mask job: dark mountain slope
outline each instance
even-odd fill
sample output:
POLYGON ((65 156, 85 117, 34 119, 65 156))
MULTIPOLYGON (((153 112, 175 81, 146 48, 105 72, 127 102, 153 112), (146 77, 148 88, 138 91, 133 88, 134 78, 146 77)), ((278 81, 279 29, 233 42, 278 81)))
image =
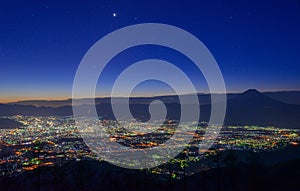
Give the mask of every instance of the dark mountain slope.
POLYGON ((274 100, 255 90, 249 90, 232 99, 228 100, 228 103, 225 124, 242 125, 262 125, 266 126, 271 125, 284 128, 300 128, 300 106, 296 105, 287 104, 279 101, 274 100))
MULTIPOLYGON (((287 104, 273 99, 253 89, 251 89, 239 94, 231 94, 228 96, 226 117, 225 120, 225 125, 251 125, 274 126, 282 128, 300 128, 300 105, 287 104)), ((148 106, 153 100, 158 99, 165 103, 166 107, 168 110, 167 117, 171 119, 180 119, 180 107, 178 97, 174 96, 160 96, 153 98, 132 98, 130 101, 130 108, 134 117, 146 120, 150 117, 148 106)), ((50 107, 38 107, 29 105, 20 105, 0 104, 0 116, 8 116, 20 114, 20 115, 39 116, 50 116, 54 115, 59 116, 67 116, 72 115, 72 107, 70 106, 56 107, 58 108, 50 107)), ((99 115, 107 119, 114 119, 114 117, 109 99, 107 98, 101 101, 104 103, 97 104, 96 108, 99 115)), ((200 113, 201 111, 200 121, 209 121, 211 105, 206 102, 211 100, 206 96, 201 102, 200 113)), ((199 95, 199 100, 201 99, 201 95, 199 95)), ((84 105, 79 107, 85 108, 84 105)))

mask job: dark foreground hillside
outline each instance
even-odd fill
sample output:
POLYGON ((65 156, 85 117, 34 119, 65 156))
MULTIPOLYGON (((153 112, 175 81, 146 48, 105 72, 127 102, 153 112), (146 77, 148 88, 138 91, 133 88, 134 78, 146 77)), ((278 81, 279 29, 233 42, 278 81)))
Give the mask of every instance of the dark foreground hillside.
POLYGON ((104 162, 98 162, 93 160, 71 161, 60 167, 54 167, 40 168, 33 171, 27 172, 19 176, 10 178, 3 176, 0 178, 1 190, 14 190, 18 191, 25 190, 44 190, 72 191, 81 190, 121 190, 126 191, 141 190, 155 190, 159 191, 174 190, 186 191, 201 190, 210 191, 225 190, 232 191, 268 190, 277 191, 286 190, 288 191, 299 190, 300 170, 300 158, 282 162, 269 166, 264 165, 256 160, 251 160, 247 163, 239 163, 234 160, 229 161, 225 167, 214 168, 210 170, 201 172, 184 178, 180 180, 166 176, 150 174, 144 171, 138 170, 131 170, 119 168, 104 162))

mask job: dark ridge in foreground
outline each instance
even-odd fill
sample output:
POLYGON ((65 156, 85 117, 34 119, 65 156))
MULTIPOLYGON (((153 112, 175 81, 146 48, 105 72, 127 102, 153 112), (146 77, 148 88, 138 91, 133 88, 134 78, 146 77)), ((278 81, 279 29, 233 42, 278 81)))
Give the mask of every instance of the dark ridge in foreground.
POLYGON ((227 166, 212 169, 200 172, 191 176, 186 176, 182 179, 175 179, 171 177, 159 175, 155 175, 143 170, 132 170, 120 168, 109 164, 109 163, 90 160, 77 161, 71 161, 62 166, 50 167, 45 167, 39 168, 33 171, 29 171, 16 177, 10 177, 0 176, 0 183, 1 185, 0 190, 35 191, 48 191, 52 190, 65 191, 89 190, 90 191, 99 190, 112 191, 119 190, 130 191, 141 190, 148 191, 152 190, 163 191, 167 190, 180 191, 211 191, 220 190, 249 191, 263 191, 267 190, 278 191, 286 190, 293 191, 299 190, 299 186, 298 182, 300 178, 300 159, 292 160, 279 163, 272 166, 265 166, 261 164, 256 160, 250 158, 250 163, 237 163, 233 160, 229 161, 227 166))

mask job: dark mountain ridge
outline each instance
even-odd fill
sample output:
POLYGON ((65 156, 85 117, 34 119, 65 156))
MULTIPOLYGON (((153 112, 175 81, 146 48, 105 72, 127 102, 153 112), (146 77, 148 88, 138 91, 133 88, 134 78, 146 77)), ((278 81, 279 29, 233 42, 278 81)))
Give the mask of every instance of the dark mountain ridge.
MULTIPOLYGON (((225 120, 225 125, 252 125, 273 126, 281 128, 296 128, 300 129, 300 105, 290 104, 275 100, 256 90, 251 89, 239 94, 228 94, 227 99, 227 108, 225 120)), ((0 104, 0 116, 24 115, 31 116, 69 116, 73 114, 71 106, 51 107, 13 104, 0 104)), ((167 117, 171 119, 180 119, 180 108, 179 101, 177 96, 156 96, 158 97, 136 98, 130 98, 130 108, 133 115, 137 118, 142 116, 145 120, 149 119, 149 113, 148 108, 150 103, 154 100, 160 100, 165 103, 168 110, 167 117)), ((96 98, 96 107, 98 114, 104 118, 110 119, 114 119, 114 117, 110 102, 110 98, 96 98)), ((199 121, 208 121, 210 116, 211 109, 210 100, 210 95, 204 94, 199 94, 200 109, 201 115, 199 121)), ((80 108, 85 106, 76 106, 80 108)))
MULTIPOLYGON (((229 100, 238 96, 242 94, 248 94, 249 92, 253 95, 257 95, 262 94, 268 97, 273 99, 284 103, 291 104, 300 105, 300 91, 289 91, 267 92, 262 92, 262 93, 254 89, 250 89, 242 93, 228 93, 227 95, 227 99, 229 100)), ((31 105, 39 107, 41 106, 48 107, 54 107, 71 106, 72 104, 72 99, 68 99, 64 100, 29 100, 6 103, 9 105, 31 105)), ((176 100, 177 96, 175 95, 165 95, 165 96, 143 97, 137 97, 131 98, 132 103, 149 103, 149 101, 157 99, 161 99, 166 103, 178 103, 176 100)), ((211 95, 203 93, 199 93, 198 96, 200 104, 209 104, 211 95)), ((110 98, 108 97, 105 97, 101 98, 96 98, 95 100, 96 104, 106 103, 110 103, 110 98)), ((83 98, 85 99, 81 99, 81 103, 88 103, 89 98, 83 98)), ((125 99, 121 97, 117 99, 125 99)), ((188 95, 183 95, 186 96, 190 96, 188 95)), ((218 94, 213 94, 216 95, 218 94)))

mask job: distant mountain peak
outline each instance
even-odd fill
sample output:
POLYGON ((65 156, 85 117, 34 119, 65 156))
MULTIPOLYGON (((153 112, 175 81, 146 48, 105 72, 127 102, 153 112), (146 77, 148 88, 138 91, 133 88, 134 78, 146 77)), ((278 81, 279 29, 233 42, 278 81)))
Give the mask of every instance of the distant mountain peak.
POLYGON ((242 93, 243 96, 253 97, 256 96, 263 96, 263 94, 257 90, 255 89, 249 89, 242 93))
POLYGON ((248 89, 248 90, 244 92, 239 95, 234 99, 231 100, 231 102, 233 102, 238 105, 247 105, 251 107, 257 106, 258 107, 263 106, 261 107, 269 106, 267 107, 272 107, 280 105, 284 104, 283 103, 279 101, 277 101, 267 96, 255 89, 248 89))

